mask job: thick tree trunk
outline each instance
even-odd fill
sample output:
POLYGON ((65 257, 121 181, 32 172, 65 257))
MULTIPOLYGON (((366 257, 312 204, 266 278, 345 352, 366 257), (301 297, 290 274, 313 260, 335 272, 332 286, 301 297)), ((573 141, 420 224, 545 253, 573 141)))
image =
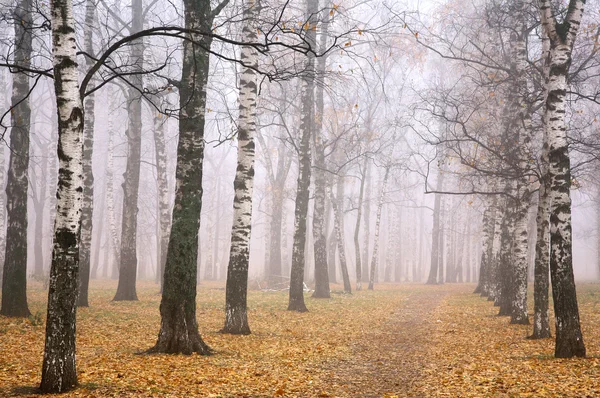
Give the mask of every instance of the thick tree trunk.
POLYGON ((583 16, 584 0, 570 0, 565 22, 558 24, 552 12, 551 2, 547 0, 539 1, 542 25, 550 40, 550 58, 549 77, 546 82, 547 96, 544 117, 546 138, 549 148, 549 166, 548 170, 550 190, 550 240, 551 244, 550 255, 550 268, 556 327, 556 337, 555 356, 568 358, 573 356, 584 357, 586 353, 581 330, 573 269, 572 243, 571 204, 570 189, 571 183, 570 160, 568 150, 567 134, 565 120, 565 108, 567 84, 567 76, 571 62, 571 55, 576 36, 583 16))
MULTIPOLYGON (((93 93, 85 97, 84 104, 85 119, 84 124, 83 161, 83 172, 84 178, 82 212, 81 216, 80 257, 79 292, 77 305, 81 307, 88 307, 88 293, 90 273, 92 238, 93 234, 94 182, 92 163, 94 135, 94 122, 95 94, 93 93)), ((84 40, 84 49, 90 55, 94 54, 93 45, 93 32, 95 24, 95 10, 96 6, 93 0, 86 0, 86 6, 84 40)), ((86 65, 89 70, 95 62, 91 57, 86 57, 86 65)), ((88 90, 93 89, 94 87, 93 79, 88 86, 88 90)))
MULTIPOLYGON (((19 317, 26 317, 30 315, 27 303, 26 290, 28 248, 27 243, 27 229, 28 173, 31 111, 29 97, 29 75, 25 73, 18 73, 13 75, 13 85, 11 102, 12 110, 12 126, 10 136, 11 149, 6 190, 7 200, 7 224, 5 258, 2 285, 2 302, 0 310, 0 315, 19 317)), ((14 10, 15 27, 15 41, 14 64, 24 68, 29 68, 31 64, 33 21, 32 16, 32 0, 19 0, 14 10)))
POLYGON ((40 390, 45 393, 60 393, 75 387, 77 383, 75 348, 79 261, 79 236, 81 225, 81 208, 83 196, 83 111, 79 91, 75 39, 75 23, 70 0, 52 0, 51 5, 53 68, 59 127, 58 155, 59 161, 59 178, 52 262, 50 274, 45 345, 40 390))
MULTIPOLYGON (((122 220, 119 277, 117 290, 113 301, 138 301, 136 290, 137 266, 137 230, 138 198, 141 161, 142 121, 142 100, 139 92, 142 88, 143 83, 142 79, 144 44, 142 38, 132 42, 131 57, 135 65, 135 69, 138 74, 134 74, 131 79, 132 87, 129 87, 127 96, 129 121, 127 130, 128 146, 126 169, 124 174, 122 220)), ((132 0, 132 20, 130 33, 135 34, 143 29, 143 5, 142 0, 132 0)))
POLYGON ((375 281, 376 274, 376 270, 378 265, 378 258, 379 238, 380 232, 381 216, 385 195, 388 180, 390 172, 390 166, 385 167, 385 172, 381 188, 381 192, 379 193, 378 204, 376 213, 375 228, 374 243, 371 263, 370 276, 369 281, 368 290, 373 290, 375 281))
MULTIPOLYGON (((196 302, 198 239, 202 198, 202 164, 204 152, 204 134, 206 103, 206 90, 209 66, 209 55, 207 51, 186 41, 183 45, 182 78, 179 87, 181 109, 179 115, 179 137, 177 153, 175 204, 173 209, 172 224, 165 268, 162 298, 160 306, 161 325, 156 344, 149 352, 190 354, 194 352, 204 355, 210 354, 211 350, 204 342, 199 334, 196 316, 196 302)), ((210 31, 214 17, 208 0, 198 1, 185 0, 185 28, 210 31)), ((204 48, 210 48, 211 38, 192 35, 192 39, 202 43, 204 48)))
MULTIPOLYGON (((538 192, 538 205, 536 217, 536 225, 537 233, 535 249, 534 272, 534 311, 533 332, 530 338, 534 339, 551 338, 551 333, 548 307, 549 293, 550 234, 549 223, 550 212, 549 181, 548 169, 549 165, 549 149, 546 135, 544 132, 543 139, 542 153, 540 159, 540 186, 538 192)), ((549 61, 550 41, 545 33, 542 37, 542 56, 544 60, 543 71, 545 80, 549 80, 549 61)), ((545 88, 544 93, 545 100, 547 98, 547 92, 545 88)))
MULTIPOLYGON (((231 237, 230 254, 227 273, 226 292, 226 309, 225 324, 221 332, 235 334, 250 334, 247 313, 247 292, 252 213, 252 198, 254 181, 255 137, 256 131, 257 76, 255 70, 258 66, 258 51, 253 47, 243 47, 241 53, 241 60, 249 67, 244 66, 240 79, 238 134, 238 151, 237 168, 234 183, 235 196, 233 205, 234 215, 231 237)), ((252 42, 257 41, 257 30, 254 25, 258 7, 256 0, 246 0, 244 6, 244 25, 241 33, 245 41, 252 42)))

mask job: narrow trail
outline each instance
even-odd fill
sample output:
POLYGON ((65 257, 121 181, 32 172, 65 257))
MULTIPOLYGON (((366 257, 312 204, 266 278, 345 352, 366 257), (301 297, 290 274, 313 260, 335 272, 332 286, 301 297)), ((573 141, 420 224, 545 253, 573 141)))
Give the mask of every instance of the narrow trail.
POLYGON ((420 396, 412 390, 414 381, 418 379, 426 359, 427 347, 431 340, 431 336, 435 328, 436 319, 433 319, 433 312, 444 298, 452 291, 443 286, 421 286, 392 314, 386 327, 382 329, 365 331, 362 339, 352 346, 354 359, 331 364, 332 373, 329 381, 333 386, 340 387, 347 391, 347 396, 358 397, 382 397, 386 395, 404 397, 420 396))

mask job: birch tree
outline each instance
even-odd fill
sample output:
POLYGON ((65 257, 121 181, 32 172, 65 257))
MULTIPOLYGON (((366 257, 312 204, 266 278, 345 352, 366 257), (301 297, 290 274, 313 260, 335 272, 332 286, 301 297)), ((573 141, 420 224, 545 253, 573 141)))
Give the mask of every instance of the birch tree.
POLYGON ((567 77, 572 58, 572 52, 583 14, 585 0, 570 0, 567 13, 561 22, 557 21, 551 0, 539 0, 538 4, 542 26, 550 41, 549 60, 549 74, 546 83, 547 96, 544 111, 544 137, 547 142, 549 154, 548 174, 550 190, 550 268, 555 315, 556 333, 555 357, 566 358, 575 356, 582 357, 586 356, 586 351, 581 330, 573 271, 571 211, 571 199, 570 194, 571 176, 565 119, 566 92, 568 87, 567 77))
MULTIPOLYGON (((252 199, 254 179, 254 170, 256 123, 257 81, 258 53, 255 47, 242 47, 241 59, 244 65, 240 79, 238 134, 238 153, 237 166, 234 184, 235 195, 234 200, 234 218, 232 230, 229 262, 227 271, 225 324, 222 333, 239 334, 250 334, 247 313, 247 292, 252 212, 252 199)), ((256 0, 246 0, 244 12, 244 25, 242 31, 243 38, 251 43, 256 41, 258 37, 257 30, 254 24, 258 6, 256 0)))
MULTIPOLYGON (((309 53, 307 57, 306 66, 307 75, 303 79, 301 99, 302 103, 302 113, 300 129, 301 133, 301 138, 298 150, 299 162, 299 168, 297 184, 294 219, 294 232, 288 310, 302 312, 308 311, 304 302, 304 277, 307 219, 309 196, 309 190, 311 174, 311 152, 310 144, 314 128, 315 113, 314 102, 314 70, 315 60, 314 53, 309 53)), ((309 26, 305 39, 313 48, 316 42, 316 29, 311 28, 316 25, 315 19, 318 9, 318 0, 306 0, 306 22, 309 26)))
POLYGON ((379 248, 379 238, 381 226, 381 218, 382 210, 384 202, 385 194, 389 177, 391 166, 386 166, 383 181, 381 186, 381 190, 379 194, 377 207, 376 211, 375 228, 374 242, 372 256, 368 290, 373 290, 376 276, 376 270, 378 266, 379 248))
MULTIPOLYGON (((83 162, 84 184, 84 197, 82 205, 81 221, 80 264, 78 306, 83 307, 89 306, 88 299, 88 292, 90 273, 92 235, 93 231, 94 186, 94 179, 92 165, 92 161, 94 137, 94 121, 95 95, 93 92, 85 98, 84 103, 85 120, 84 121, 83 162)), ((86 65, 90 70, 94 63, 93 33, 95 25, 95 11, 96 5, 93 0, 86 0, 84 30, 84 50, 89 55, 86 59, 86 65)), ((94 80, 90 80, 88 87, 89 91, 95 88, 94 80)))
POLYGON ((58 138, 59 178, 53 252, 50 274, 44 355, 40 390, 45 393, 59 393, 74 388, 77 384, 75 348, 76 324, 76 306, 79 265, 79 239, 83 193, 83 109, 79 91, 76 51, 76 38, 72 4, 71 0, 53 0, 51 4, 52 48, 54 79, 57 104, 59 140, 58 138))

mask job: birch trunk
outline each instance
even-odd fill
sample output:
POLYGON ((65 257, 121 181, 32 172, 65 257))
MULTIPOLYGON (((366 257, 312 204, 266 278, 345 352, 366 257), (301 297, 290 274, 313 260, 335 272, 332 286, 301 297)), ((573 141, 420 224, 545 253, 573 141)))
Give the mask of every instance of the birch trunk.
MULTIPOLYGON (((192 39, 202 44, 202 48, 187 41, 183 43, 182 75, 179 90, 181 108, 179 114, 179 138, 177 152, 176 179, 176 190, 167 258, 165 267, 163 292, 160 306, 161 324, 156 344, 148 352, 192 354, 194 352, 204 355, 210 354, 212 351, 200 336, 196 316, 196 294, 198 243, 202 197, 202 164, 204 152, 204 134, 206 103, 206 94, 209 66, 209 55, 207 50, 211 44, 211 38, 192 34, 192 39)), ((210 31, 215 14, 210 9, 210 0, 197 1, 185 0, 185 28, 210 31)))
MULTIPOLYGON (((88 296, 90 272, 92 238, 93 234, 94 180, 92 164, 94 135, 94 121, 95 95, 93 92, 84 99, 84 111, 85 115, 84 126, 83 157, 83 174, 84 178, 82 211, 81 216, 81 225, 80 248, 79 254, 80 258, 79 292, 77 305, 81 307, 89 307, 88 296)), ((95 24, 95 4, 93 0, 87 0, 85 10, 84 41, 84 49, 89 55, 94 55, 93 42, 93 32, 95 24)), ((91 56, 87 56, 86 61, 87 69, 90 69, 95 63, 91 56)), ((88 86, 88 90, 94 89, 94 85, 93 78, 88 86)))
MULTIPOLYGON (((234 183, 235 196, 233 206, 234 213, 226 287, 226 308, 225 325, 221 332, 233 334, 250 334, 247 313, 247 293, 252 214, 252 199, 254 179, 254 170, 255 148, 254 138, 256 134, 257 76, 255 70, 258 66, 258 51, 253 47, 242 47, 241 54, 241 59, 248 67, 243 67, 240 79, 238 133, 238 151, 237 168, 234 183)), ((258 13, 258 6, 256 0, 246 0, 244 6, 244 25, 241 33, 245 41, 254 42, 258 40, 257 30, 255 26, 255 18, 258 13)))
MULTIPOLYGON (((117 290, 113 301, 137 301, 136 283, 137 273, 137 228, 138 200, 141 160, 142 124, 142 100, 139 93, 142 88, 143 83, 142 79, 144 46, 143 39, 137 39, 131 43, 131 57, 134 63, 135 74, 131 78, 131 87, 129 87, 127 96, 129 117, 127 133, 128 148, 126 168, 124 175, 123 190, 123 197, 119 277, 117 290)), ((134 34, 143 30, 143 0, 132 0, 132 19, 130 33, 134 34)))
POLYGON ((158 233, 157 240, 158 245, 157 268, 157 274, 162 291, 164 272, 169 240, 170 226, 169 222, 170 220, 169 191, 167 176, 167 158, 165 142, 164 126, 166 122, 166 118, 160 112, 154 116, 154 142, 156 162, 157 180, 159 219, 158 233))
MULTIPOLYGON (((323 134, 324 94, 326 66, 326 56, 321 56, 316 62, 316 77, 319 83, 316 87, 316 106, 315 129, 313 139, 315 160, 314 181, 315 190, 314 195, 313 220, 314 257, 315 269, 315 290, 312 297, 317 298, 330 298, 330 291, 327 258, 327 245, 325 225, 326 189, 327 180, 325 176, 325 150, 323 134)), ((319 48, 321 52, 325 52, 327 45, 327 38, 329 23, 329 13, 326 8, 321 14, 321 30, 319 39, 319 48)))
POLYGON ((514 29, 516 36, 514 47, 514 73, 515 86, 512 92, 512 108, 511 115, 517 142, 516 149, 521 176, 517 180, 517 196, 515 206, 516 223, 514 232, 513 269, 513 289, 510 324, 529 324, 527 308, 528 258, 528 238, 529 210, 531 206, 531 185, 526 174, 531 156, 529 149, 532 138, 532 131, 530 115, 530 108, 528 104, 527 70, 528 69, 526 39, 529 32, 525 25, 526 2, 518 1, 516 5, 517 20, 514 29))
POLYGON ((556 331, 555 356, 560 358, 585 357, 586 353, 581 330, 573 269, 572 243, 571 204, 570 190, 571 177, 565 117, 566 92, 568 87, 567 77, 571 61, 571 54, 583 14, 585 0, 570 0, 567 14, 563 23, 558 23, 552 13, 552 6, 550 0, 540 0, 539 4, 543 29, 550 39, 550 55, 549 77, 546 82, 547 96, 544 112, 545 131, 549 149, 549 166, 548 170, 550 189, 550 232, 551 236, 550 267, 555 315, 556 331))
POLYGON ((367 164, 364 175, 366 196, 364 200, 364 241, 362 265, 362 282, 368 282, 370 277, 369 274, 369 252, 371 219, 370 220, 371 212, 371 178, 372 180, 371 171, 371 162, 367 162, 367 164))
POLYGON ((491 198, 487 198, 488 205, 487 205, 483 215, 482 228, 482 249, 481 253, 479 278, 477 287, 474 292, 475 294, 479 294, 484 297, 489 296, 489 282, 493 240, 495 220, 495 205, 496 197, 491 198))
MULTIPOLYGON (((26 317, 30 315, 27 303, 26 290, 28 248, 27 243, 27 226, 28 177, 31 113, 29 97, 30 86, 28 73, 15 73, 13 77, 13 83, 11 103, 12 109, 11 115, 12 125, 10 136, 11 148, 6 189, 7 201, 7 224, 5 258, 2 285, 2 299, 0 314, 5 316, 26 317)), ((27 68, 31 67, 33 22, 32 17, 32 0, 19 0, 16 5, 13 14, 15 20, 20 22, 14 24, 15 30, 15 42, 14 63, 20 67, 27 68)))
POLYGON ((502 238, 502 221, 505 216, 504 198, 501 197, 496 200, 494 213, 495 217, 494 222, 490 265, 488 278, 489 284, 488 301, 492 301, 496 302, 499 298, 500 292, 500 257, 502 238))
POLYGON ((376 212, 375 228, 374 243, 372 257, 368 290, 373 290, 376 275, 376 271, 378 264, 378 260, 379 252, 378 254, 379 242, 381 216, 385 195, 388 180, 390 172, 390 166, 386 166, 384 177, 382 184, 380 194, 379 192, 378 204, 376 212))
MULTIPOLYGON (((500 251, 498 256, 499 262, 498 268, 499 272, 498 278, 499 288, 499 295, 496 297, 495 304, 499 306, 499 316, 509 316, 511 312, 514 277, 512 268, 514 259, 513 256, 513 250, 514 234, 516 221, 514 204, 512 200, 508 198, 504 202, 505 210, 501 225, 501 240, 500 251)), ((507 183, 507 192, 510 192, 512 184, 507 183)))
POLYGON ((344 221, 343 223, 344 213, 343 208, 344 186, 343 177, 338 177, 336 197, 334 197, 329 189, 329 194, 332 203, 334 215, 334 228, 336 233, 338 253, 339 255, 340 267, 342 275, 345 293, 351 293, 351 285, 349 277, 345 252, 344 221))
MULTIPOLYGON (((106 172, 106 182, 105 195, 107 203, 107 214, 109 222, 109 229, 111 245, 110 244, 113 254, 111 264, 111 279, 117 279, 118 275, 118 264, 120 264, 119 237, 117 226, 114 198, 114 131, 113 118, 109 117, 108 120, 108 146, 106 172)), ((110 88, 108 92, 109 100, 109 114, 111 114, 115 111, 113 104, 111 91, 110 88)))
MULTIPOLYGON (((533 339, 550 338, 551 334, 548 308, 549 292, 550 238, 549 220, 550 216, 549 179, 548 171, 549 163, 549 149, 546 132, 543 132, 543 140, 542 153, 540 159, 540 186, 538 192, 539 197, 536 218, 536 225, 537 233, 535 249, 534 272, 534 309, 533 332, 530 338, 533 339)), ((542 34, 542 42, 544 65, 544 78, 547 82, 549 78, 549 61, 550 41, 546 34, 542 34)), ((547 91, 545 88, 544 93, 545 100, 547 98, 547 91)))
MULTIPOLYGON (((3 279, 3 273, 5 261, 6 231, 6 209, 5 186, 6 171, 5 160, 4 145, 0 145, 0 284, 3 279)), ((8 93, 4 72, 0 72, 0 86, 3 93, 8 93)), ((0 94, 0 109, 6 109, 6 94, 0 94)))
POLYGON ((362 265, 361 260, 360 239, 359 241, 360 233, 360 229, 362 214, 363 203, 365 186, 366 178, 366 172, 368 165, 368 157, 365 156, 359 194, 357 209, 357 219, 354 232, 355 259, 356 263, 355 265, 356 273, 356 290, 358 291, 362 290, 362 265))
POLYGON ((51 7, 53 69, 58 118, 58 140, 59 178, 52 261, 50 274, 44 355, 40 388, 43 393, 60 393, 75 387, 77 383, 75 348, 79 261, 79 236, 81 225, 81 210, 83 195, 83 110, 79 91, 76 49, 75 23, 70 0, 52 0, 51 7))
POLYGON ((45 145, 40 144, 41 155, 40 170, 40 186, 38 192, 34 192, 33 199, 35 215, 35 230, 34 237, 35 241, 34 248, 34 275, 44 281, 44 252, 43 248, 44 234, 44 215, 48 186, 47 188, 48 156, 50 144, 46 143, 45 145))
MULTIPOLYGON (((288 310, 303 312, 308 311, 305 305, 303 290, 305 259, 307 219, 309 200, 309 192, 311 172, 310 144, 314 128, 315 113, 314 94, 315 78, 314 74, 315 68, 315 58, 313 53, 308 53, 306 64, 307 76, 303 79, 302 96, 302 115, 300 127, 301 135, 301 141, 299 147, 299 167, 295 208, 294 234, 292 254, 292 263, 290 277, 289 301, 288 310)), ((306 32, 305 39, 314 49, 316 42, 316 30, 311 27, 316 25, 315 20, 318 10, 318 0, 306 0, 306 22, 310 25, 306 32)))
MULTIPOLYGON (((438 264, 438 274, 437 281, 440 285, 444 283, 444 251, 446 235, 445 232, 445 208, 446 202, 443 197, 441 197, 440 210, 440 214, 439 216, 440 220, 439 237, 438 264)), ((446 257, 446 264, 448 260, 446 257)))
MULTIPOLYGON (((337 241, 335 229, 333 225, 332 227, 327 240, 328 250, 327 259, 328 257, 328 276, 331 283, 337 284, 337 272, 336 263, 337 265, 336 256, 337 241)), ((333 208, 331 205, 331 200, 329 200, 327 204, 326 221, 327 219, 325 229, 327 231, 332 218, 333 208)))

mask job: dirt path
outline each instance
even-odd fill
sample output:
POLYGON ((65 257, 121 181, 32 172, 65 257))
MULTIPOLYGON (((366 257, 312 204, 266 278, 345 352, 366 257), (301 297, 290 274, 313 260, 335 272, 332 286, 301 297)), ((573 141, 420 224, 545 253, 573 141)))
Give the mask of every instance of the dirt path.
POLYGON ((390 316, 389 322, 385 329, 365 331, 363 339, 356 342, 352 348, 356 359, 331 364, 330 382, 336 391, 346 391, 343 395, 355 397, 376 397, 393 396, 406 397, 419 396, 412 391, 413 382, 419 377, 421 368, 426 360, 426 347, 435 328, 436 321, 433 317, 432 312, 450 291, 442 286, 423 286, 415 289, 414 293, 390 316))

